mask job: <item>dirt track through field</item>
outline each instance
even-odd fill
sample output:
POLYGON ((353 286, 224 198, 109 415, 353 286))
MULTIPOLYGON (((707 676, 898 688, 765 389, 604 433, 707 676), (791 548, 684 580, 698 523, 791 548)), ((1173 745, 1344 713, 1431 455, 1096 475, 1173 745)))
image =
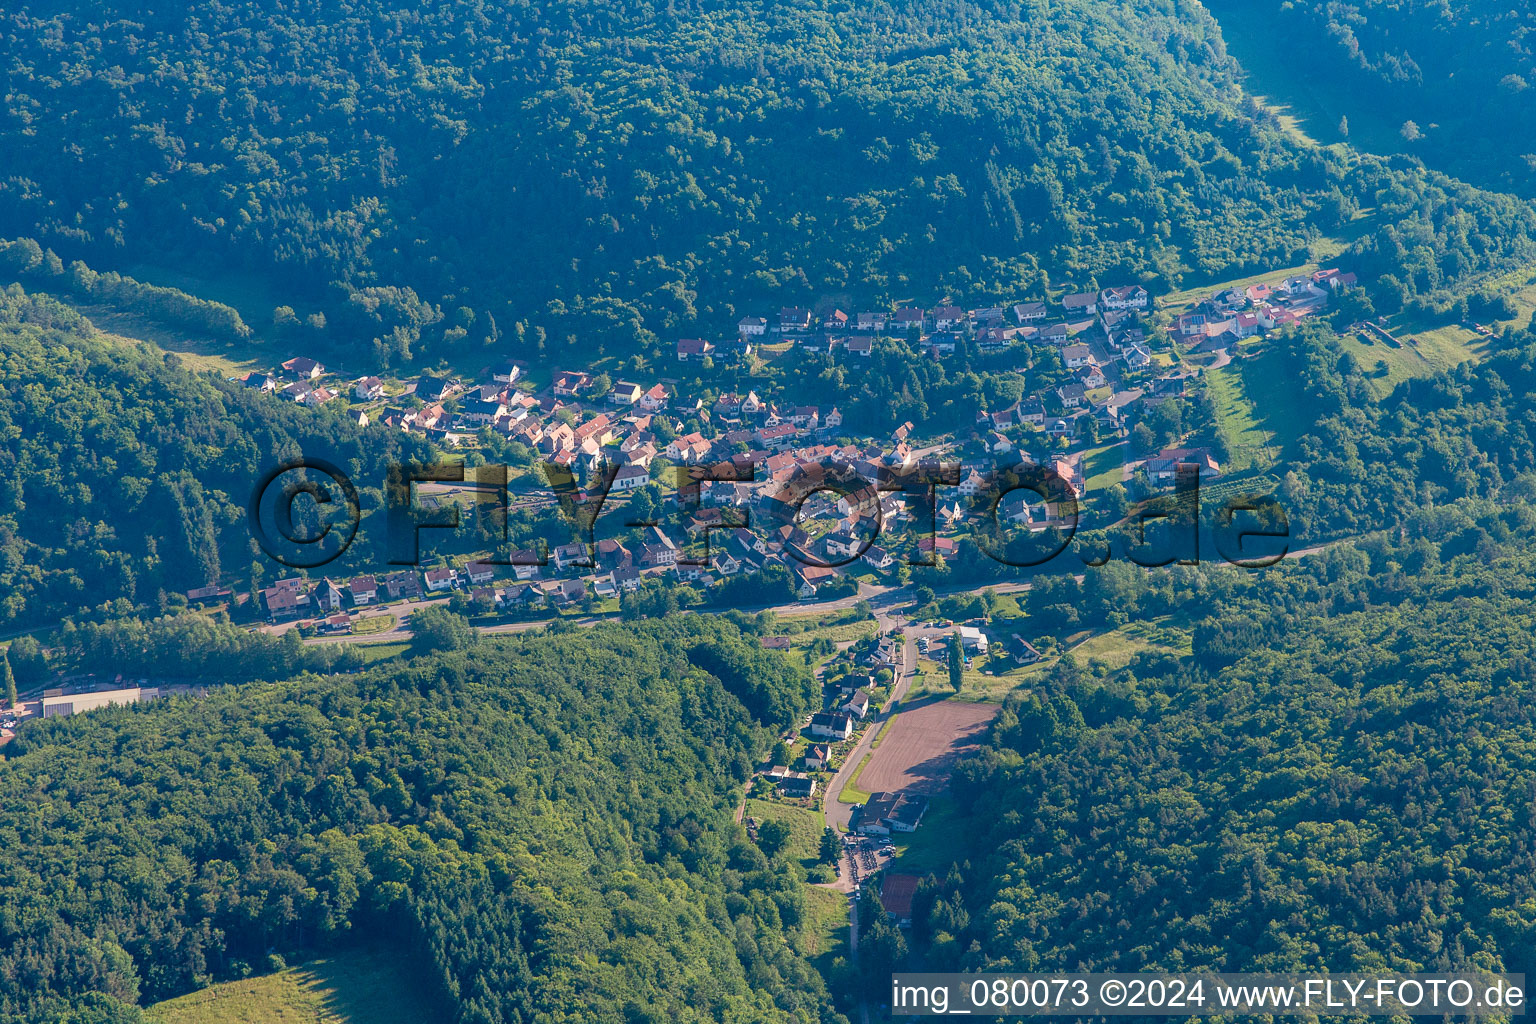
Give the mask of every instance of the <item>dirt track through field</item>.
POLYGON ((940 701, 900 712, 859 777, 858 788, 871 793, 909 789, 914 792, 935 794, 947 788, 952 767, 959 758, 979 745, 988 724, 1000 709, 1000 705, 940 701))

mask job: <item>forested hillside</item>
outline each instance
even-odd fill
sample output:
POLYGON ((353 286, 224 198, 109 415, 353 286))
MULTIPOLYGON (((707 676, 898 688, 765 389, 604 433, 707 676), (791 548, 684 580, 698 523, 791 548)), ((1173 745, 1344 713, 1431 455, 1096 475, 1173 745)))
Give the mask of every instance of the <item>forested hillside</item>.
POLYGON ((1344 351, 1332 329, 1314 323, 1287 339, 1286 372, 1296 380, 1312 415, 1312 429, 1297 441, 1295 460, 1286 465, 1279 499, 1310 540, 1357 535, 1403 523, 1420 509, 1464 498, 1536 499, 1536 437, 1532 433, 1529 410, 1536 387, 1536 338, 1530 330, 1512 332, 1501 341, 1505 348, 1479 364, 1466 363, 1433 378, 1409 381, 1378 401, 1354 356, 1344 351))
POLYGON ((690 617, 657 624, 479 644, 472 652, 417 660, 357 677, 301 680, 33 724, 7 748, 0 785, 10 796, 0 814, 0 1012, 6 1020, 137 1020, 133 1006, 268 967, 270 953, 291 957, 358 941, 384 941, 442 1008, 441 1020, 466 1022, 838 1021, 818 976, 784 941, 805 923, 800 868, 785 857, 768 861, 732 821, 733 795, 776 733, 810 706, 810 677, 718 620, 690 617))
POLYGON ((1467 967, 1529 972, 1536 966, 1536 744, 1532 744, 1536 678, 1536 506, 1465 502, 1414 517, 1400 543, 1377 541, 1312 557, 1286 571, 1245 578, 1226 570, 1179 572, 1173 586, 1197 612, 1193 656, 1143 655, 1121 672, 1065 661, 1033 692, 1012 697, 996 722, 991 746, 962 766, 957 793, 976 828, 968 862, 928 883, 917 900, 915 934, 933 969, 1088 970, 1440 970, 1467 967))
POLYGON ((1215 24, 1194 0, 891 1, 852 9, 831 3, 453 4, 403 13, 378 3, 306 6, 241 3, 196 12, 124 10, 104 0, 33 0, 3 14, 9 57, 0 130, 14 169, 0 184, 0 235, 25 236, 100 268, 142 259, 201 272, 239 270, 273 282, 299 312, 294 334, 331 351, 369 352, 380 364, 498 344, 526 354, 627 350, 679 329, 728 330, 742 312, 842 295, 859 304, 950 294, 963 303, 1112 279, 1154 283, 1304 262, 1309 245, 1405 182, 1421 198, 1389 223, 1415 245, 1451 228, 1438 253, 1447 282, 1530 250, 1531 216, 1446 181, 1404 182, 1400 171, 1296 144, 1243 99, 1215 24))
POLYGON ((1311 80, 1311 88, 1330 111, 1349 109, 1386 119, 1400 135, 1399 147, 1450 173, 1493 187, 1530 196, 1536 189, 1536 101, 1529 90, 1536 82, 1536 13, 1526 4, 1485 3, 1478 0, 1427 0, 1409 3, 1389 0, 1264 0, 1251 6, 1249 24, 1262 25, 1263 44, 1283 50, 1293 71, 1311 80))
MULTIPOLYGON (((379 428, 363 431, 336 415, 316 414, 290 403, 280 403, 211 375, 197 375, 148 347, 123 348, 102 340, 80 316, 46 296, 31 296, 14 287, 0 297, 0 469, 0 622, 40 623, 106 606, 162 603, 165 591, 181 591, 252 570, 254 549, 244 509, 263 472, 305 452, 330 460, 378 492, 392 461, 428 459, 426 440, 379 428)), ((264 558, 261 573, 282 568, 264 558)))

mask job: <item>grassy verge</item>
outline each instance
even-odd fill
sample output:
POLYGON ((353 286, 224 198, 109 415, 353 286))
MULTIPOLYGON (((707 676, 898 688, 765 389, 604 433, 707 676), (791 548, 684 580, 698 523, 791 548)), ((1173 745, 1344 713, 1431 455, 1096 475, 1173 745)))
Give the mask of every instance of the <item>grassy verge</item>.
POLYGON ((839 802, 847 804, 864 803, 870 799, 871 794, 859 788, 858 783, 862 772, 871 759, 872 755, 867 753, 847 781, 837 796, 839 802))
POLYGON ((897 709, 893 707, 890 713, 886 718, 875 735, 871 742, 871 750, 878 748, 895 719, 895 714, 897 709))

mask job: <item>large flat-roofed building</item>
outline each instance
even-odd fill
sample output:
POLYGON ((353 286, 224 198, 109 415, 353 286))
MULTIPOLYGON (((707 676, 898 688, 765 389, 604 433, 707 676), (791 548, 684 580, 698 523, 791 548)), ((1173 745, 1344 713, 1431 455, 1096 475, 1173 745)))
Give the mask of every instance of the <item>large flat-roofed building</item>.
POLYGON ((62 716, 94 710, 114 704, 123 705, 159 698, 160 692, 158 688, 143 688, 136 687, 84 693, 53 695, 45 695, 42 702, 42 714, 44 718, 62 716))

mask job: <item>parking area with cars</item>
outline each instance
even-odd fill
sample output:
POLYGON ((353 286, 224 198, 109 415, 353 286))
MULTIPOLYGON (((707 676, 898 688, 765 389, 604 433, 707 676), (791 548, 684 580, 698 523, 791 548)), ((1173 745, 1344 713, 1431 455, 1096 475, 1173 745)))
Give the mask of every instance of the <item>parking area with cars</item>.
POLYGON ((862 880, 889 867, 895 853, 893 841, 887 836, 866 836, 850 834, 844 836, 844 844, 850 871, 849 879, 853 886, 849 894, 850 900, 856 901, 861 893, 862 880))

